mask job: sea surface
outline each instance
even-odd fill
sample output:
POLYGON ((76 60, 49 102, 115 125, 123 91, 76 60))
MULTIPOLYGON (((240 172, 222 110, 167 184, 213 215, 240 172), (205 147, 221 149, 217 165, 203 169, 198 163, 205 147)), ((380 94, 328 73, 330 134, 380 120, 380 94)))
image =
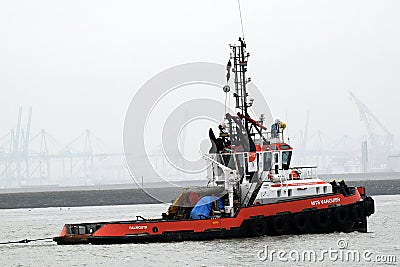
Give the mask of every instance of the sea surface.
MULTIPOLYGON (((374 196, 376 204, 376 213, 369 218, 369 228, 368 233, 341 233, 306 235, 288 235, 276 237, 266 237, 223 240, 174 242, 167 243, 134 244, 112 245, 88 245, 60 246, 50 240, 38 241, 25 244, 12 244, 0 245, 0 266, 268 266, 272 265, 285 266, 308 266, 312 265, 325 266, 343 266, 377 265, 400 266, 400 195, 374 196)), ((6 209, 0 210, 0 242, 15 241, 26 239, 48 238, 59 235, 64 223, 70 223, 135 219, 136 214, 146 217, 157 217, 169 207, 165 204, 149 204, 144 205, 106 206, 21 209, 6 209)))

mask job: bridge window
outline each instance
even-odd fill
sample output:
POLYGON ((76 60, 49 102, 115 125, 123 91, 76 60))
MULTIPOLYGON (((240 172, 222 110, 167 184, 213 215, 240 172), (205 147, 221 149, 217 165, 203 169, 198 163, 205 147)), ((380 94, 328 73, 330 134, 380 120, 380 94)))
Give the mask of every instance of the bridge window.
POLYGON ((283 151, 282 154, 282 167, 284 170, 288 170, 289 168, 291 159, 292 151, 283 151))
POLYGON ((278 154, 280 153, 274 153, 274 164, 279 164, 279 155, 278 154))
POLYGON ((271 152, 268 152, 264 153, 264 165, 263 167, 264 171, 268 171, 271 170, 272 159, 272 155, 271 152))

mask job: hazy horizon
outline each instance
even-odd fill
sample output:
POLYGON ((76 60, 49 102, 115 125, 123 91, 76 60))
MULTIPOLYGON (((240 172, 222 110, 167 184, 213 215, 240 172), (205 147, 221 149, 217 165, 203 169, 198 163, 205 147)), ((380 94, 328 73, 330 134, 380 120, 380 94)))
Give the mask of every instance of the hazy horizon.
MULTIPOLYGON (((25 127, 29 106, 33 107, 31 136, 44 129, 60 141, 61 146, 66 145, 88 128, 104 143, 108 152, 122 150, 122 134, 125 112, 136 91, 152 76, 170 67, 187 62, 211 62, 225 65, 229 55, 228 44, 234 43, 241 34, 239 14, 236 1, 170 1, 166 2, 144 1, 83 1, 56 2, 48 1, 15 1, 2 3, 0 10, 0 87, 2 91, 0 136, 4 135, 16 126, 19 105, 24 107, 22 128, 25 127)), ((310 113, 309 136, 319 130, 332 139, 347 135, 354 138, 366 135, 357 107, 350 99, 348 92, 352 91, 391 132, 398 141, 400 127, 396 120, 400 110, 396 103, 400 102, 399 83, 400 57, 399 12, 400 2, 394 1, 242 1, 244 33, 250 55, 248 75, 266 97, 275 116, 288 121, 289 136, 296 136, 305 126, 308 111, 310 113)), ((223 99, 223 92, 215 87, 215 97, 223 99)))

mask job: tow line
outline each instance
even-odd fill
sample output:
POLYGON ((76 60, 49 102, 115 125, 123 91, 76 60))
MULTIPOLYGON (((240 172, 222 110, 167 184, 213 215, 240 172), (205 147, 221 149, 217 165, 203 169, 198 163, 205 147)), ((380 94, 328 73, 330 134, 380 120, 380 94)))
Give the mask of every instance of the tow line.
POLYGON ((17 241, 0 242, 0 245, 13 244, 24 243, 28 243, 38 241, 49 240, 53 238, 51 237, 49 237, 47 238, 30 239, 24 239, 17 241))

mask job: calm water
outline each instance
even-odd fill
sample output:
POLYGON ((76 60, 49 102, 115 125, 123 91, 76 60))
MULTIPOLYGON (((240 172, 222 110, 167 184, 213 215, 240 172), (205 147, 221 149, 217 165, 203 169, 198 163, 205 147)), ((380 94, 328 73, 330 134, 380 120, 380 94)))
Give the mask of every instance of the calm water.
MULTIPOLYGON (((397 263, 391 263, 387 265, 400 265, 400 195, 394 196, 376 196, 376 213, 369 218, 369 232, 364 234, 356 233, 344 233, 272 237, 206 241, 145 244, 57 246, 54 242, 42 241, 26 244, 20 244, 0 245, 0 266, 152 266, 264 266, 271 265, 271 257, 263 261, 258 258, 263 258, 273 250, 280 250, 287 253, 281 258, 289 262, 280 261, 276 255, 272 254, 272 260, 274 264, 287 266, 291 265, 310 266, 310 261, 300 259, 300 263, 292 261, 306 250, 313 250, 321 257, 325 257, 323 261, 317 261, 316 265, 344 265, 343 260, 335 260, 335 256, 331 260, 320 251, 332 249, 338 250, 337 240, 341 239, 347 246, 343 251, 354 250, 362 253, 367 250, 373 253, 366 256, 374 260, 376 255, 392 255, 397 256, 397 263), (268 250, 264 253, 266 245, 268 250)), ((31 239, 55 236, 59 234, 64 223, 117 220, 126 220, 133 219, 135 215, 158 217, 169 206, 161 204, 151 205, 117 206, 28 209, 10 210, 0 210, 1 227, 0 236, 0 242, 12 240, 31 239)), ((365 265, 365 261, 358 262, 351 259, 346 262, 347 266, 365 265)))

